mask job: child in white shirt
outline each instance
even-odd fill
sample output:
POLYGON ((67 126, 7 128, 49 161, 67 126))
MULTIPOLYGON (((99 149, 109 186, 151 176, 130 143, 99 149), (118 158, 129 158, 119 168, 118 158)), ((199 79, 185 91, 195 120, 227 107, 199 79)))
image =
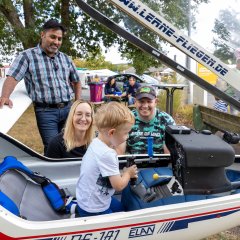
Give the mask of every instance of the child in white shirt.
POLYGON ((80 175, 77 185, 76 194, 79 210, 80 217, 85 216, 90 216, 102 214, 106 214, 119 211, 123 211, 121 204, 118 200, 112 197, 115 191, 121 191, 126 187, 131 177, 132 178, 137 177, 137 169, 136 165, 123 169, 122 175, 120 174, 117 153, 114 149, 127 140, 129 131, 130 131, 134 122, 134 117, 129 109, 120 103, 116 102, 110 102, 100 107, 97 112, 95 118, 95 123, 99 133, 97 138, 95 138, 89 146, 86 153, 83 158, 81 166, 80 175))

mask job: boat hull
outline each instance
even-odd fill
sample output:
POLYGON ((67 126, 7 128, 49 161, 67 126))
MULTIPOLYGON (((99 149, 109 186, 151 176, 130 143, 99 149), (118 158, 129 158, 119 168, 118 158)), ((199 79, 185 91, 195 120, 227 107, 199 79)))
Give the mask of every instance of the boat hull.
MULTIPOLYGON (((190 202, 181 203, 142 209, 134 211, 124 212, 85 218, 66 219, 50 221, 31 221, 19 218, 0 206, 0 240, 17 239, 70 240, 118 240, 135 239, 133 238, 148 240, 172 240, 181 239, 186 240, 201 239, 220 232, 234 227, 240 225, 240 193, 232 195, 190 202)), ((49 178, 63 188, 68 187, 73 196, 75 193, 75 186, 79 173, 81 163, 81 159, 75 159, 53 160, 37 154, 25 146, 4 134, 0 134, 0 146, 5 146, 1 151, 1 156, 13 155, 32 170, 40 172, 49 178)), ((159 156, 159 162, 161 158, 166 159, 167 155, 159 156)), ((142 157, 137 157, 137 160, 143 161, 142 157)), ((120 162, 123 161, 124 157, 120 157, 120 162)))
POLYGON ((86 218, 67 219, 54 221, 36 222, 24 220, 12 214, 3 208, 0 208, 0 239, 17 239, 76 240, 101 240, 105 239, 114 240, 123 240, 132 238, 143 239, 158 240, 165 239, 163 240, 183 239, 185 240, 200 239, 239 225, 240 219, 240 194, 228 196, 213 199, 184 203, 170 205, 152 208, 139 210, 131 212, 116 213, 112 214, 86 218))

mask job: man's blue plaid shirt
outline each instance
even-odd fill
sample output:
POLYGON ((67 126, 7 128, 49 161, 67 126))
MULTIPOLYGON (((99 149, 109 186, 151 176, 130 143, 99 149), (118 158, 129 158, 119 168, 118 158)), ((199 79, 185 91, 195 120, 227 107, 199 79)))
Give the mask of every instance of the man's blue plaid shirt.
POLYGON ((70 82, 76 82, 80 81, 79 75, 76 68, 71 60, 67 55, 63 53, 58 51, 56 55, 52 58, 46 55, 42 48, 38 44, 38 46, 24 51, 17 56, 13 62, 9 70, 7 75, 12 77, 19 81, 24 79, 26 87, 28 94, 33 101, 34 102, 54 103, 65 102, 72 100, 73 96, 73 90, 70 82))

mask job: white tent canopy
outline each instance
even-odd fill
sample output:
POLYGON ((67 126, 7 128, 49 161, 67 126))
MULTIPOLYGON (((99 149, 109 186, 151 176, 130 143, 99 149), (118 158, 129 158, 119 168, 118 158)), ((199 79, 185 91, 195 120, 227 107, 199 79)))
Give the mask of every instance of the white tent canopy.
POLYGON ((98 77, 102 77, 111 76, 117 74, 117 73, 112 71, 108 69, 100 69, 98 70, 85 70, 87 74, 95 76, 96 75, 100 76, 98 77))
POLYGON ((170 74, 174 73, 174 69, 173 71, 171 68, 168 68, 164 69, 164 70, 159 73, 164 75, 165 74, 170 74))
POLYGON ((108 69, 99 69, 97 70, 78 70, 80 76, 81 82, 83 88, 88 88, 87 81, 87 77, 93 78, 97 75, 101 80, 106 80, 107 77, 117 74, 117 73, 112 71, 108 69))

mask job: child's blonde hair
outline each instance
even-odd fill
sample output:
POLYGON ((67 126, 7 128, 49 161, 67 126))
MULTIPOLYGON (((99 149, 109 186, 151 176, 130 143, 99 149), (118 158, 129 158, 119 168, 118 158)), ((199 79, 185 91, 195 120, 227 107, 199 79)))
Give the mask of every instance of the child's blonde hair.
POLYGON ((133 115, 127 106, 117 102, 110 102, 108 103, 103 105, 98 109, 96 114, 95 117, 95 124, 99 131, 100 130, 114 128, 116 128, 123 124, 130 123, 130 124, 134 124, 135 120, 133 115))

